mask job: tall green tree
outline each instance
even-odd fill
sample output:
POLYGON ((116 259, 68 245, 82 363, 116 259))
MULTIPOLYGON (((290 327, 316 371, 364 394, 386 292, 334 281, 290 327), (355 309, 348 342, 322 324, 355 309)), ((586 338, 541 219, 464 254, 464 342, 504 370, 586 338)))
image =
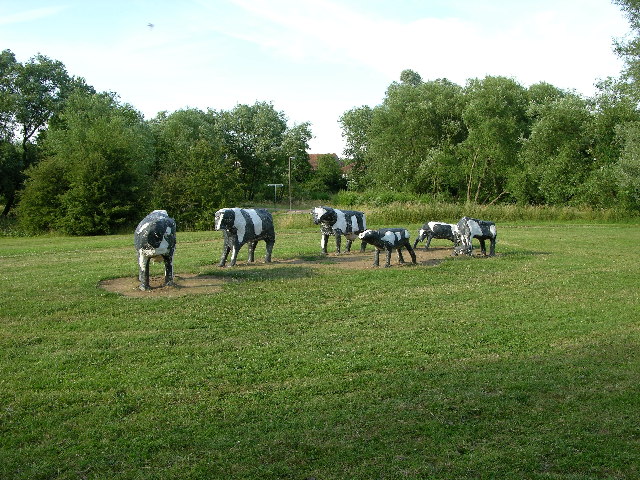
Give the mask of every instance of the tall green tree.
POLYGON ((529 137, 525 140, 519 159, 525 176, 521 177, 519 185, 514 187, 514 196, 522 203, 561 205, 571 202, 576 204, 582 185, 588 177, 594 162, 592 154, 593 138, 591 134, 593 130, 593 118, 587 101, 576 95, 569 95, 541 107, 529 137))
POLYGON ((33 57, 23 64, 16 61, 15 57, 10 50, 4 50, 0 56, 0 129, 6 136, 15 137, 19 143, 21 155, 20 161, 15 166, 16 171, 12 172, 13 183, 6 186, 2 193, 5 198, 5 205, 2 215, 6 216, 13 206, 17 190, 21 187, 23 177, 22 172, 37 160, 37 152, 33 142, 37 136, 62 109, 66 98, 77 88, 93 94, 93 89, 87 85, 82 78, 70 77, 63 63, 40 54, 33 57))
POLYGON ((625 82, 628 92, 634 96, 636 100, 640 99, 640 0, 612 0, 613 3, 619 6, 626 17, 633 35, 626 37, 615 42, 615 52, 624 60, 625 64, 622 74, 622 80, 625 82))
POLYGON ((510 78, 489 76, 482 79, 471 79, 464 90, 467 100, 463 115, 464 121, 468 131, 468 136, 462 145, 463 167, 466 180, 466 201, 481 202, 493 202, 507 193, 507 181, 516 164, 522 138, 526 136, 529 126, 527 116, 528 97, 525 88, 510 78))
POLYGON ((362 184, 363 179, 366 174, 373 113, 373 109, 368 106, 361 106, 350 110, 344 113, 339 120, 342 130, 342 136, 345 141, 345 147, 343 153, 349 161, 351 165, 349 188, 358 189, 362 184))
POLYGON ((150 122, 155 141, 156 161, 154 169, 152 204, 154 209, 165 209, 174 217, 181 228, 212 228, 215 211, 224 206, 236 204, 242 197, 239 181, 238 169, 230 155, 217 121, 217 113, 213 111, 205 112, 195 109, 178 110, 170 115, 163 113, 150 122))
POLYGON ((283 165, 288 161, 287 154, 281 148, 287 129, 286 119, 283 113, 275 110, 272 104, 264 102, 258 102, 253 105, 238 105, 234 109, 220 114, 220 121, 230 153, 239 168, 239 180, 245 196, 248 200, 253 200, 258 192, 264 190, 265 183, 273 183, 274 174, 281 178, 283 165))
POLYGON ((32 231, 52 229, 75 235, 111 234, 132 223, 148 210, 149 188, 149 174, 153 161, 153 144, 150 130, 141 115, 130 106, 119 102, 113 94, 90 94, 77 90, 66 102, 57 122, 50 128, 42 146, 44 153, 43 161, 27 171, 27 180, 18 209, 19 218, 25 228, 32 231))
POLYGON ((466 130, 462 120, 464 98, 460 87, 445 79, 418 83, 409 81, 391 84, 381 105, 373 109, 368 146, 368 179, 370 183, 379 187, 424 193, 425 177, 429 178, 436 191, 448 182, 442 163, 445 158, 450 159, 452 147, 466 137, 466 130))

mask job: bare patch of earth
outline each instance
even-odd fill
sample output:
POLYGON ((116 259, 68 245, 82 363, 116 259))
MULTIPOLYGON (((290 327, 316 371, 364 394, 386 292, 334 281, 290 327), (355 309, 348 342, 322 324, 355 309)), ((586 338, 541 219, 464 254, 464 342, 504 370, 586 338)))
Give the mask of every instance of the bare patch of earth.
MULTIPOLYGON (((176 297, 188 295, 207 294, 220 292, 224 284, 233 280, 228 277, 220 277, 212 275, 186 274, 174 275, 174 286, 163 286, 164 276, 151 276, 150 281, 150 289, 145 291, 138 290, 139 282, 137 277, 125 277, 101 281, 98 285, 102 289, 129 297, 145 298, 164 297, 176 297)), ((258 259, 253 265, 246 262, 238 262, 235 268, 273 268, 284 265, 302 265, 322 269, 330 269, 334 268, 356 270, 374 269, 373 264, 374 254, 370 246, 366 253, 361 253, 357 250, 339 255, 330 252, 327 256, 321 254, 299 258, 282 260, 274 259, 269 265, 258 259)), ((420 246, 415 250, 417 263, 413 266, 409 253, 403 250, 404 264, 399 263, 397 253, 393 253, 391 261, 391 268, 418 268, 422 266, 435 266, 451 255, 452 249, 445 247, 437 247, 426 250, 420 246)), ((386 254, 381 251, 380 258, 381 267, 386 263, 386 254)))
POLYGON ((110 292, 118 293, 128 297, 148 298, 159 297, 177 297, 187 295, 210 293, 215 293, 221 291, 223 284, 227 281, 223 278, 212 276, 192 274, 183 274, 179 275, 174 275, 174 286, 163 286, 164 276, 156 276, 150 277, 150 289, 145 291, 139 290, 139 281, 137 277, 125 277, 101 281, 98 286, 110 292))

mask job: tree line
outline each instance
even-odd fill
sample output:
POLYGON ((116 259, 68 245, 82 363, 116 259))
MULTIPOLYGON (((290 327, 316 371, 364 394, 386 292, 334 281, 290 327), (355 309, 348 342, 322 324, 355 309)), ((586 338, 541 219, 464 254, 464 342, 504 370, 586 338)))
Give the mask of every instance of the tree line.
MULTIPOLYGON (((112 233, 132 224, 152 208, 168 208, 183 228, 210 228, 212 215, 220 206, 264 202, 274 192, 265 186, 270 183, 287 183, 290 169, 295 198, 324 198, 340 189, 397 192, 448 201, 484 204, 572 205, 640 211, 640 41, 637 37, 616 43, 616 51, 626 62, 620 78, 600 81, 596 95, 588 98, 543 82, 525 88, 513 78, 494 76, 468 80, 464 87, 445 79, 424 81, 417 72, 405 69, 386 91, 380 105, 352 108, 339 118, 346 144, 343 161, 352 167, 346 180, 333 156, 322 157, 315 171, 308 162, 308 143, 312 136, 310 123, 288 126, 285 114, 266 101, 227 110, 184 109, 147 120, 132 106, 121 102, 116 94, 96 91, 81 78, 70 76, 61 62, 39 54, 22 64, 9 49, 0 53, 0 203, 3 217, 14 211, 27 232, 54 230, 77 235, 112 233)), ((640 33, 640 0, 614 0, 628 18, 633 33, 640 33)))
POLYGON ((24 230, 34 232, 51 230, 80 235, 113 233, 135 222, 151 208, 167 208, 183 228, 210 228, 214 212, 221 206, 263 200, 269 192, 267 183, 283 183, 290 173, 295 190, 317 191, 341 188, 340 166, 332 159, 322 159, 314 172, 310 166, 307 153, 311 130, 308 122, 289 127, 285 114, 266 102, 238 106, 228 111, 185 109, 171 113, 163 112, 148 121, 130 105, 122 103, 115 93, 98 93, 81 78, 69 76, 62 62, 38 54, 22 65, 9 49, 0 53, 0 204, 4 204, 4 216, 14 209, 24 230))
POLYGON ((341 117, 348 153, 354 160, 354 187, 392 190, 426 195, 449 201, 490 204, 497 202, 543 205, 588 205, 594 207, 619 207, 638 209, 640 202, 637 177, 633 179, 632 165, 638 162, 634 152, 640 116, 634 96, 623 94, 620 84, 610 81, 600 82, 598 94, 592 98, 584 98, 574 92, 562 90, 546 83, 539 83, 526 88, 511 78, 487 76, 483 79, 472 79, 463 87, 445 79, 424 81, 413 70, 404 70, 399 81, 391 84, 381 104, 373 108, 365 106, 352 109, 341 117))

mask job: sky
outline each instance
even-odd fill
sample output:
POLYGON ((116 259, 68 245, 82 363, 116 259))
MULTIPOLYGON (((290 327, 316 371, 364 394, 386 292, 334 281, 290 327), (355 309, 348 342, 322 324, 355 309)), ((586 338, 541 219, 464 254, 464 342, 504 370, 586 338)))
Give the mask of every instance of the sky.
POLYGON ((277 111, 285 113, 290 127, 309 121, 314 138, 310 142, 310 153, 335 153, 342 157, 344 142, 338 118, 351 108, 381 105, 388 85, 398 80, 403 69, 414 69, 425 81, 446 78, 462 86, 470 79, 493 75, 513 78, 525 87, 543 81, 587 96, 594 95, 597 80, 619 76, 623 64, 613 51, 613 41, 628 36, 628 23, 619 8, 607 0, 142 0, 3 0, 0 4, 0 49, 10 49, 21 63, 40 53, 63 63, 70 75, 82 77, 97 90, 114 92, 150 119, 162 111, 171 112, 186 108, 229 110, 237 105, 270 102, 277 111))

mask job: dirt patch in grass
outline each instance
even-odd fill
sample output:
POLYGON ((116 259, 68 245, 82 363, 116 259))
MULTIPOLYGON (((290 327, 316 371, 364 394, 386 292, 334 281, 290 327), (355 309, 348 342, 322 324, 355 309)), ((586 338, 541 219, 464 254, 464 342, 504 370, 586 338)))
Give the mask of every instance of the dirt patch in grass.
POLYGON ((206 275, 188 274, 174 275, 174 286, 163 286, 164 276, 156 276, 150 277, 150 289, 145 291, 139 290, 139 281, 137 277, 125 277, 101 281, 98 286, 110 292, 118 293, 128 297, 148 298, 159 297, 177 297, 187 295, 210 293, 215 293, 221 291, 223 285, 227 280, 224 278, 206 275))
MULTIPOLYGON (((177 297, 187 295, 207 294, 220 292, 224 284, 232 280, 232 278, 212 275, 180 274, 174 277, 175 286, 163 286, 164 277, 160 275, 150 277, 150 290, 142 291, 138 289, 139 283, 137 277, 125 277, 101 281, 98 286, 103 289, 129 297, 145 298, 164 297, 177 297)), ((314 268, 325 269, 337 268, 342 269, 359 270, 374 269, 373 265, 374 253, 370 247, 364 254, 357 251, 338 255, 331 253, 325 256, 320 254, 298 258, 281 260, 275 259, 269 264, 265 264, 260 258, 253 265, 246 262, 238 262, 236 266, 227 268, 245 269, 250 268, 268 269, 284 265, 302 265, 314 268)), ((435 266, 451 255, 452 249, 445 247, 430 248, 427 252, 422 246, 415 251, 417 264, 413 266, 409 253, 403 250, 403 256, 406 263, 400 265, 396 252, 392 254, 391 268, 416 268, 427 266, 435 266)), ((383 251, 380 256, 380 263, 383 267, 386 260, 386 255, 383 251)))

